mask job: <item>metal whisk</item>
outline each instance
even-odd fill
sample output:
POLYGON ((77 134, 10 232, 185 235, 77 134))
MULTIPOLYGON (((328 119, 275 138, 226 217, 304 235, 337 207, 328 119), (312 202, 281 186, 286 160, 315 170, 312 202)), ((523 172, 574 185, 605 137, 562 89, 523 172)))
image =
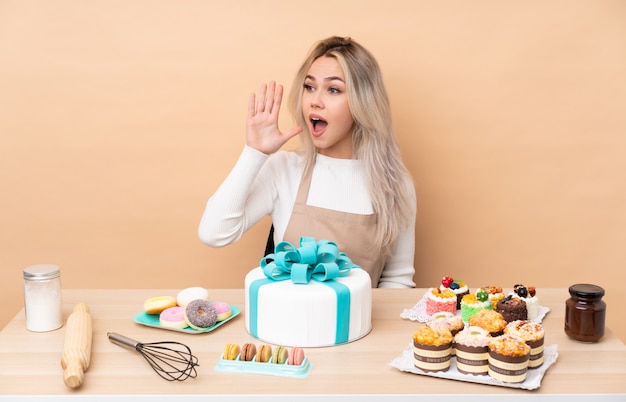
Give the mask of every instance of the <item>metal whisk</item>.
POLYGON ((177 342, 172 341, 149 343, 142 343, 116 333, 106 333, 111 342, 118 345, 134 349, 142 355, 159 376, 169 381, 183 381, 190 377, 195 378, 197 374, 195 366, 199 366, 197 357, 192 354, 191 350, 187 345, 177 342))

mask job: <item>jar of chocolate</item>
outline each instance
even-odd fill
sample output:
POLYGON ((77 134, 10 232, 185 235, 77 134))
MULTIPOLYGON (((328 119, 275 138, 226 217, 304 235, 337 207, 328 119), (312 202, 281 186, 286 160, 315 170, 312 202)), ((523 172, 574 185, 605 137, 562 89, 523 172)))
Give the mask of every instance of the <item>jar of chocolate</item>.
POLYGON ((606 305, 602 298, 605 293, 604 289, 599 286, 591 284, 576 284, 569 287, 570 298, 566 302, 564 331, 572 339, 584 342, 597 342, 603 337, 605 327, 606 305))

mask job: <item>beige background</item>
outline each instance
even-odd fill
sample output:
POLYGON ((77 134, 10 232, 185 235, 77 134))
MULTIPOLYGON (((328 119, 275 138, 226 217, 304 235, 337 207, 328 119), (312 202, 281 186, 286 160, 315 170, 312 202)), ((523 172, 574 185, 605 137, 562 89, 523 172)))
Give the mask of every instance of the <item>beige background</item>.
MULTIPOLYGON (((293 74, 314 41, 333 34, 352 36, 376 54, 386 78, 402 152, 415 180, 419 210, 416 245, 416 283, 421 287, 436 285, 444 274, 464 279, 472 288, 490 283, 510 287, 519 282, 540 287, 566 287, 577 282, 592 282, 607 288, 608 324, 626 340, 621 297, 626 279, 626 158, 626 2, 619 0, 508 1, 322 0, 311 3, 288 1, 172 1, 0 0, 0 301, 2 326, 22 307, 22 268, 43 262, 61 265, 64 288, 242 287, 244 274, 261 258, 269 221, 257 226, 237 244, 216 250, 200 244, 195 232, 206 201, 232 167, 244 143, 244 123, 248 95, 264 81, 275 79, 290 87, 293 74)), ((283 124, 286 128, 292 119, 284 112, 283 124)))

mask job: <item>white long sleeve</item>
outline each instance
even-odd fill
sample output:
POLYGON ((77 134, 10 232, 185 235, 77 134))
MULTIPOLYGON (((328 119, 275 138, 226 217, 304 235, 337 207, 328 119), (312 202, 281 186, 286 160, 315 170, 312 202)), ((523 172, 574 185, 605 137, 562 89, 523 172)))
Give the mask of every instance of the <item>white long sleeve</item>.
MULTIPOLYGON (((208 201, 200 222, 198 232, 200 240, 209 246, 218 247, 224 246, 239 240, 244 233, 266 215, 270 215, 274 226, 274 237, 276 242, 281 240, 288 225, 304 166, 302 156, 293 152, 281 151, 269 156, 249 147, 245 146, 235 166, 222 184, 208 201)), ((318 155, 312 177, 307 204, 323 208, 358 214, 371 214, 372 210, 367 183, 361 162, 357 160, 336 159, 318 155)), ((387 259, 378 287, 414 287, 413 277, 414 271, 414 241, 415 215, 404 232, 394 244, 392 255, 387 259)))

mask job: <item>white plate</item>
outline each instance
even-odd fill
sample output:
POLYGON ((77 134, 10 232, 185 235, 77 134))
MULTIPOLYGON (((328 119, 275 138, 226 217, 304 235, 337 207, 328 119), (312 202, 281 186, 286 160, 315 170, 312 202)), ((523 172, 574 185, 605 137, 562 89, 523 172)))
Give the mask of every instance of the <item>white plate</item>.
POLYGON ((402 371, 415 374, 435 377, 454 380, 506 387, 515 388, 520 388, 530 390, 539 388, 543 377, 548 368, 557 360, 558 353, 556 344, 544 347, 544 363, 539 367, 532 369, 528 369, 525 381, 518 383, 506 383, 495 379, 488 375, 475 375, 460 373, 456 366, 456 358, 452 356, 449 370, 444 372, 425 372, 414 366, 413 346, 411 343, 408 348, 404 350, 402 354, 391 362, 390 365, 402 371))

